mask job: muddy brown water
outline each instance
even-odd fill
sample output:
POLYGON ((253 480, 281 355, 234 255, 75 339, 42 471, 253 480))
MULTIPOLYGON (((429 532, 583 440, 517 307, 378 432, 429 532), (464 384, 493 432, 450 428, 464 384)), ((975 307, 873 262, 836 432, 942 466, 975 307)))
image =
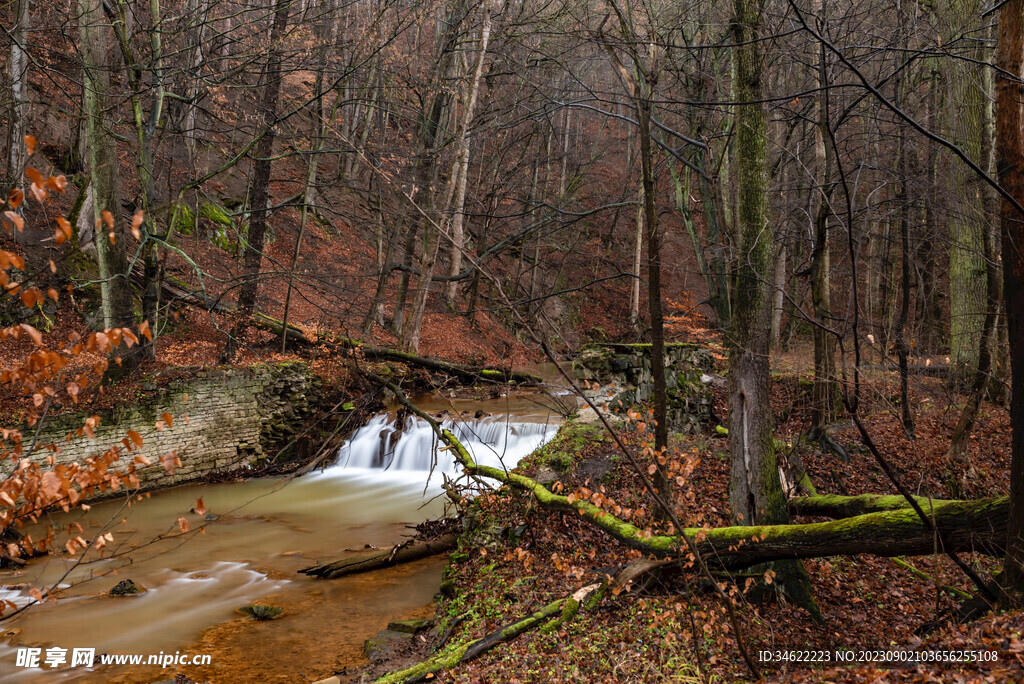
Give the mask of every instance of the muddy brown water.
MULTIPOLYGON (((429 559, 397 568, 331 581, 311 579, 295 572, 302 567, 370 547, 387 547, 411 534, 410 525, 444 513, 437 480, 426 486, 426 472, 405 469, 348 468, 338 465, 294 479, 257 479, 243 482, 178 487, 130 501, 116 500, 94 505, 90 511, 55 515, 48 521, 61 528, 77 522, 87 540, 108 532, 112 540, 101 555, 93 550, 77 558, 59 554, 29 562, 26 568, 0 573, 0 597, 20 604, 29 601, 25 586, 61 586, 57 600, 38 605, 0 624, 0 682, 94 681, 99 682, 153 682, 171 680, 177 672, 197 680, 217 682, 314 681, 347 666, 363 663, 362 642, 395 619, 430 615, 445 559, 429 559), (98 666, 98 653, 150 655, 210 655, 210 665, 98 666), (282 618, 258 623, 237 613, 237 609, 256 602, 284 607, 282 618), (105 592, 126 577, 148 590, 135 597, 110 597, 105 592), (68 666, 74 648, 95 648, 95 667, 68 666), (40 667, 29 668, 18 665, 18 648, 40 648, 40 667), (49 668, 44 660, 54 647, 67 649, 66 663, 49 668), (207 514, 195 513, 198 498, 203 500, 207 514), (190 531, 182 534, 178 518, 186 519, 190 531)), ((532 397, 460 400, 432 397, 417 401, 425 410, 470 416, 479 410, 498 415, 482 420, 511 426, 512 436, 481 446, 510 465, 555 433, 558 417, 532 397), (529 422, 528 437, 518 437, 514 427, 529 422)))

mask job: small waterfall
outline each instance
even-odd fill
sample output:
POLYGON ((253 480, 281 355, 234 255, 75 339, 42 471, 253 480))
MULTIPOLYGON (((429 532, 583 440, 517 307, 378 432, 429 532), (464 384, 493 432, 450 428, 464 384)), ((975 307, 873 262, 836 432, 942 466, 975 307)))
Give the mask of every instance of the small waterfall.
MULTIPOLYGON (((414 416, 407 417, 399 430, 396 417, 385 413, 376 415, 341 447, 336 466, 331 470, 430 471, 433 459, 438 459, 434 471, 452 473, 458 470, 454 457, 448 451, 439 451, 436 437, 427 422, 414 416)), ((557 423, 515 422, 513 416, 493 416, 477 419, 445 419, 440 425, 455 434, 479 464, 511 469, 524 457, 553 437, 559 428, 557 423)))

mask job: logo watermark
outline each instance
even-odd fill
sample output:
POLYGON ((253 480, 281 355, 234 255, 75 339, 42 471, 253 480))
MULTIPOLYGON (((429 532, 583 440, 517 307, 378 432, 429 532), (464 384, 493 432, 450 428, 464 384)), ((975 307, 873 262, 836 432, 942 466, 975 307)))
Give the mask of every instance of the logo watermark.
POLYGON ((95 648, 74 648, 51 647, 47 648, 17 648, 16 666, 27 668, 57 668, 66 665, 70 667, 92 667, 96 665, 149 665, 164 668, 175 666, 190 666, 209 665, 212 657, 208 654, 192 654, 176 651, 172 654, 161 651, 156 654, 114 654, 102 653, 97 656, 95 648))

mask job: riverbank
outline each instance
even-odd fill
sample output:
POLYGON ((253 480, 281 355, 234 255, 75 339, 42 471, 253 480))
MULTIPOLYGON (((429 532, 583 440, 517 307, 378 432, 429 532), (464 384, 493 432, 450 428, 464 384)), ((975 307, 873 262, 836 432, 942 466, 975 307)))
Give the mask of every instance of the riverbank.
MULTIPOLYGON (((429 430, 406 423, 399 431, 394 413, 353 423, 367 436, 354 441, 372 452, 358 456, 359 467, 333 462, 336 449, 311 473, 270 478, 247 478, 218 483, 205 481, 92 503, 83 509, 57 513, 26 532, 39 539, 50 526, 91 540, 110 537, 102 548, 92 544, 86 554, 57 551, 2 573, 3 597, 21 606, 31 601, 29 587, 48 587, 58 601, 47 601, 11 619, 0 645, 0 682, 51 681, 52 673, 21 671, 14 665, 17 648, 51 648, 80 643, 81 620, 90 624, 88 645, 103 653, 200 653, 212 657, 209 667, 179 667, 169 671, 151 667, 103 667, 94 672, 63 671, 56 675, 74 681, 151 682, 175 673, 195 681, 244 682, 320 676, 361 661, 363 641, 391 619, 429 613, 431 600, 441 582, 442 559, 436 558, 339 582, 321 582, 300 574, 297 570, 337 556, 393 545, 412 535, 411 526, 444 513, 444 499, 438 481, 425 490, 429 472, 399 459, 385 469, 380 433, 389 430, 399 440, 422 446, 429 430), (268 622, 254 621, 236 611, 251 603, 283 608, 282 617, 268 622), (107 591, 124 578, 147 590, 135 597, 108 597, 107 591)), ((554 431, 558 416, 514 393, 497 399, 434 397, 423 405, 433 411, 444 408, 468 430, 479 436, 478 457, 505 455, 510 466, 554 431)), ((379 393, 365 394, 366 407, 385 408, 379 393)), ((177 425, 199 425, 199 419, 177 425)))
MULTIPOLYGON (((759 668, 769 681, 933 681, 935 677, 968 681, 1017 681, 1023 674, 1024 617, 1019 613, 990 615, 961 627, 952 623, 923 638, 915 633, 974 590, 947 557, 939 556, 893 559, 862 555, 805 561, 825 624, 818 624, 803 610, 780 599, 767 604, 743 594, 747 579, 765 584, 760 576, 739 575, 738 584, 722 583, 734 603, 742 639, 754 657, 763 660, 760 652, 796 649, 821 653, 982 649, 996 659, 978 663, 921 664, 892 670, 858 658, 844 667, 831 662, 759 662, 759 668)), ((609 589, 598 603, 561 619, 559 609, 522 634, 466 663, 456 660, 436 674, 439 681, 750 681, 719 596, 690 569, 675 570, 669 565, 619 590, 609 589)), ((492 635, 641 558, 569 513, 545 511, 527 494, 503 488, 474 500, 467 514, 472 525, 449 558, 435 614, 436 627, 418 643, 420 661, 453 652, 470 641, 492 635)), ((639 482, 614 443, 599 430, 570 421, 550 443, 522 461, 516 470, 566 494, 586 497, 643 529, 661 530, 639 482)), ((868 400, 863 412, 869 429, 888 452, 917 454, 915 460, 899 462, 900 475, 941 497, 965 486, 943 464, 947 426, 941 410, 942 381, 923 382, 917 440, 902 438, 897 419, 888 412, 875 378, 865 378, 868 400)), ((796 447, 820 493, 853 494, 889 491, 878 466, 855 449, 858 439, 851 425, 836 425, 833 438, 852 449, 850 461, 799 440, 803 418, 800 376, 783 374, 774 378, 773 408, 786 417, 779 427, 779 437, 796 447)), ((676 481, 677 509, 686 526, 728 526, 728 463, 726 439, 707 434, 675 434, 671 441, 673 458, 684 458, 694 467, 676 481)), ((1007 487, 1006 413, 996 407, 982 417, 988 429, 971 448, 975 475, 967 485, 969 495, 996 495, 1007 487)), ((410 663, 408 654, 397 662, 377 661, 368 669, 350 668, 338 673, 339 681, 371 680, 410 663)), ((621 435, 633 453, 642 453, 651 436, 635 424, 621 435)), ((980 556, 974 561, 992 570, 997 562, 980 556)))

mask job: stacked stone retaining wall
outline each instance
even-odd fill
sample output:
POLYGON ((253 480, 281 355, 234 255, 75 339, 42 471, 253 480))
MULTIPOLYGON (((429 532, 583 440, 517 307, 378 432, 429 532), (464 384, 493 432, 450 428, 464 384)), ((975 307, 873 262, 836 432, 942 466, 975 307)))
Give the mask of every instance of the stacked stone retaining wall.
MULTIPOLYGON (((141 488, 152 489, 185 483, 213 474, 254 467, 290 441, 314 411, 320 383, 305 363, 291 362, 272 365, 258 365, 246 368, 199 369, 190 377, 173 381, 153 394, 140 392, 139 398, 121 397, 115 410, 97 412, 101 420, 92 437, 74 435, 90 414, 79 413, 48 418, 43 424, 37 444, 56 443, 60 450, 56 455, 56 463, 69 463, 100 454, 114 445, 120 445, 130 429, 140 434, 144 444, 131 453, 122 448, 121 457, 113 466, 123 470, 135 456, 145 456, 153 465, 137 467, 141 488), (163 467, 161 457, 175 452, 181 463, 172 473, 163 467), (165 412, 172 416, 173 426, 158 429, 157 424, 165 412)), ((33 428, 23 428, 23 444, 27 448, 35 436, 33 428)), ((51 452, 37 449, 33 458, 42 459, 51 452)))
MULTIPOLYGON (((653 393, 653 379, 651 369, 651 344, 612 344, 591 344, 583 349, 574 362, 574 374, 577 379, 601 386, 592 394, 607 396, 611 394, 609 409, 623 412, 632 406, 648 401, 653 393)), ((668 419, 669 428, 674 431, 695 432, 703 429, 711 418, 712 398, 706 379, 713 368, 713 358, 708 350, 693 344, 672 343, 666 345, 665 354, 668 419)))

